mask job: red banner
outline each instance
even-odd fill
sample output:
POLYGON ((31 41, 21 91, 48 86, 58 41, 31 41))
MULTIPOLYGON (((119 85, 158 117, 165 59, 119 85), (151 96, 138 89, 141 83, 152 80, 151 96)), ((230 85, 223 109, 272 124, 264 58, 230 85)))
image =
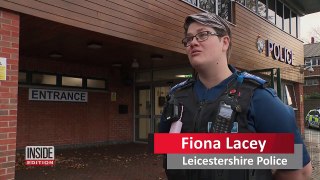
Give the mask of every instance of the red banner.
POLYGON ((294 153, 294 135, 290 133, 216 133, 183 133, 179 134, 171 133, 173 134, 163 133, 154 133, 154 153, 157 154, 235 154, 233 153, 242 154, 275 154, 294 153))

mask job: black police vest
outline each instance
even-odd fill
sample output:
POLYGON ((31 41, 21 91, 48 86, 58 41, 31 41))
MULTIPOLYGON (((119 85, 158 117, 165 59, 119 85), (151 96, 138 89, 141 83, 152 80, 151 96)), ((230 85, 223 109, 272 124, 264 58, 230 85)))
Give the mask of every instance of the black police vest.
MULTIPOLYGON (((221 99, 232 89, 236 88, 236 81, 235 79, 230 83, 230 86, 214 101, 199 101, 196 96, 193 86, 194 83, 191 82, 185 86, 179 88, 174 92, 172 97, 176 99, 178 103, 182 104, 184 107, 182 118, 183 127, 182 128, 181 133, 208 133, 208 122, 215 123, 215 119, 221 99)), ((167 176, 169 180, 181 179, 186 180, 272 180, 272 175, 271 170, 233 170, 229 169, 223 170, 213 170, 209 169, 203 170, 167 170, 165 167, 167 176)), ((238 133, 248 133, 253 132, 248 127, 247 115, 254 90, 262 86, 258 83, 248 79, 244 79, 243 83, 237 88, 237 93, 241 93, 238 97, 238 103, 241 107, 241 112, 236 114, 235 122, 238 122, 238 133)), ((163 163, 166 168, 166 156, 163 163)))

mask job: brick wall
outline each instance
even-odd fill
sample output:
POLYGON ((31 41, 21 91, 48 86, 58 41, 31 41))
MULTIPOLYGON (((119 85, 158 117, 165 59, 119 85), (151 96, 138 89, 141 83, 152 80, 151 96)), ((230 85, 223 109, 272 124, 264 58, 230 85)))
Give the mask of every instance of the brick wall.
POLYGON ((72 75, 99 77, 109 79, 109 92, 88 91, 88 103, 58 102, 41 102, 28 100, 28 91, 29 87, 19 87, 18 123, 17 144, 18 149, 23 148, 27 145, 69 145, 99 143, 129 142, 133 141, 133 87, 125 85, 121 79, 121 71, 118 69, 111 70, 107 68, 76 64, 45 60, 30 59, 21 57, 20 69, 34 71, 35 70, 39 71, 57 73, 57 72, 72 75), (129 114, 118 114, 118 106, 122 104, 128 105, 129 114), (111 92, 117 92, 117 101, 111 102, 111 92))
POLYGON ((6 74, 6 80, 0 80, 0 179, 14 179, 15 169, 16 140, 17 124, 17 92, 18 88, 17 84, 18 78, 19 50, 19 14, 9 11, 0 8, 0 57, 7 59, 6 74))
POLYGON ((319 93, 320 95, 320 84, 318 85, 308 86, 304 86, 304 95, 309 95, 315 93, 319 93))
POLYGON ((303 136, 304 132, 304 103, 303 99, 304 91, 303 84, 297 83, 295 83, 294 86, 295 93, 296 97, 297 105, 298 110, 296 111, 295 112, 296 117, 297 125, 300 130, 300 132, 303 136))

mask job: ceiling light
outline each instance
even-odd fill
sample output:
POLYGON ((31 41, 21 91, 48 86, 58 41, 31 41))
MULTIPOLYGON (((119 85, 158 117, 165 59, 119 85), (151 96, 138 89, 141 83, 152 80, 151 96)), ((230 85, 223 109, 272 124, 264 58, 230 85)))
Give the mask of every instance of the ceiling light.
POLYGON ((89 49, 101 49, 102 48, 102 44, 100 43, 93 42, 95 43, 91 42, 93 43, 88 43, 87 46, 89 49))
POLYGON ((137 59, 133 59, 133 61, 131 67, 134 68, 139 68, 139 62, 138 64, 137 59))
POLYGON ((192 74, 186 74, 182 75, 176 75, 176 77, 181 78, 192 78, 192 74))
POLYGON ((122 67, 122 64, 120 63, 114 63, 113 62, 112 67, 122 67))
POLYGON ((50 53, 49 56, 51 58, 62 58, 63 57, 62 54, 55 52, 54 53, 50 53))
POLYGON ((155 55, 151 55, 151 60, 158 61, 163 59, 163 56, 159 54, 153 54, 155 55))

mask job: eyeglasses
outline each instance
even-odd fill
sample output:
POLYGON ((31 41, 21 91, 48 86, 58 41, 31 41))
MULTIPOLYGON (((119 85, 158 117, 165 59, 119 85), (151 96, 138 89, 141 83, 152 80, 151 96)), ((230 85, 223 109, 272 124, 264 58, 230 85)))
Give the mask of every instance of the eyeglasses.
POLYGON ((192 42, 194 37, 196 37, 196 39, 198 42, 202 42, 208 39, 209 37, 209 36, 213 35, 211 36, 215 35, 218 36, 219 34, 208 31, 204 31, 200 32, 193 36, 185 37, 182 41, 183 45, 186 47, 190 46, 191 42, 192 42))

